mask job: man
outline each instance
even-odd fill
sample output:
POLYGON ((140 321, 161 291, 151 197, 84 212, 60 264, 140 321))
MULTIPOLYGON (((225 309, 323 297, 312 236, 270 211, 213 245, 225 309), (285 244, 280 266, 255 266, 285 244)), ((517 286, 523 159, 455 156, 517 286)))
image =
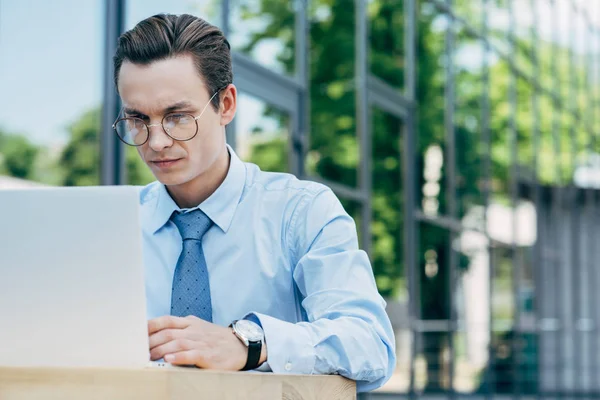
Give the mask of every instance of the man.
POLYGON ((359 392, 374 389, 388 380, 395 366, 395 343, 384 302, 378 293, 367 255, 358 248, 355 225, 331 190, 320 184, 298 180, 291 175, 262 172, 255 165, 243 163, 225 143, 225 128, 236 114, 237 94, 233 81, 229 44, 220 30, 203 20, 189 15, 157 15, 143 21, 120 37, 114 61, 115 82, 123 103, 123 113, 113 126, 122 141, 135 147, 158 180, 141 190, 142 219, 151 359, 222 370, 261 369, 278 373, 339 374, 357 381, 359 392))

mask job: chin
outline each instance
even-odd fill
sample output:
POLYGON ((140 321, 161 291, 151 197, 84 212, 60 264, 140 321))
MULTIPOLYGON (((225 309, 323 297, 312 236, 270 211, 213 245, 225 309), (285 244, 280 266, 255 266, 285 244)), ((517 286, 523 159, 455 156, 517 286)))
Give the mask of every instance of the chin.
POLYGON ((190 180, 182 179, 176 176, 160 174, 155 174, 156 179, 161 183, 167 186, 176 186, 181 185, 189 181, 190 180))
POLYGON ((154 175, 159 182, 167 186, 177 186, 185 184, 193 180, 195 176, 190 176, 190 174, 184 174, 181 172, 168 172, 170 173, 152 171, 154 175))

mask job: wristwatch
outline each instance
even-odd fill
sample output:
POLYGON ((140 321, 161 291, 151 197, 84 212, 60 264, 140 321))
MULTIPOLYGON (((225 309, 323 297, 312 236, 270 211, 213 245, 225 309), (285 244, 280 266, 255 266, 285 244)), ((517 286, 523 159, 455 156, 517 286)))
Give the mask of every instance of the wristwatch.
POLYGON ((261 327, 255 322, 248 320, 236 320, 229 326, 232 328, 233 332, 248 349, 248 356, 246 364, 241 370, 244 371, 255 369, 259 366, 260 359, 264 337, 264 333, 261 327))

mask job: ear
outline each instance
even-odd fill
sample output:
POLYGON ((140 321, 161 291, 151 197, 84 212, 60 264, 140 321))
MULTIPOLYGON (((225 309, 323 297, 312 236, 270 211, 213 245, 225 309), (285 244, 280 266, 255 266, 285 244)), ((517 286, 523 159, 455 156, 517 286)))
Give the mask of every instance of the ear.
POLYGON ((220 108, 221 113, 220 124, 223 126, 225 126, 231 122, 235 116, 237 104, 237 90, 234 84, 230 84, 222 91, 221 95, 220 108))

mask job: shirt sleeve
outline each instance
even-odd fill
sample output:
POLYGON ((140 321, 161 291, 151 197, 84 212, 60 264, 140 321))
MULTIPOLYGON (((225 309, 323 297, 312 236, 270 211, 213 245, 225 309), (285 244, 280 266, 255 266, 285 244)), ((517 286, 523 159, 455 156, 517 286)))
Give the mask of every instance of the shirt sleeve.
POLYGON ((394 333, 385 309, 385 302, 377 290, 371 266, 367 254, 359 249, 355 224, 331 190, 325 189, 315 196, 304 198, 298 205, 290 222, 289 247, 294 250, 293 259, 297 260, 293 275, 296 284, 302 296, 302 306, 306 312, 308 322, 291 323, 258 313, 252 313, 250 318, 258 320, 265 333, 269 368, 276 373, 313 374, 339 374, 356 381, 358 391, 369 391, 383 385, 393 373, 396 362, 394 333))

